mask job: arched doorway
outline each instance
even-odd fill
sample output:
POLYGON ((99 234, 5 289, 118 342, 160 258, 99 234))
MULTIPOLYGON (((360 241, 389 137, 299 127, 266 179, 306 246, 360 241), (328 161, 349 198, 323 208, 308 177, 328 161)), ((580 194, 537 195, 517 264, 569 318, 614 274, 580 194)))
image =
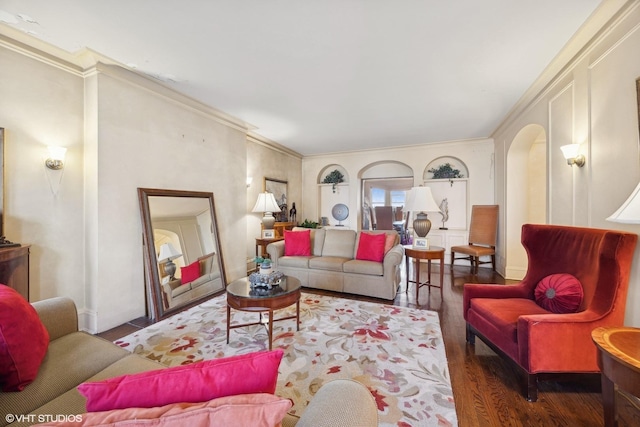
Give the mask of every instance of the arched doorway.
POLYGON ((526 273, 528 260, 526 253, 521 244, 521 226, 526 223, 547 223, 547 142, 546 131, 542 126, 535 124, 525 126, 519 131, 512 142, 507 153, 506 170, 506 212, 505 216, 506 224, 506 247, 505 256, 506 260, 505 276, 510 279, 522 279, 526 273))

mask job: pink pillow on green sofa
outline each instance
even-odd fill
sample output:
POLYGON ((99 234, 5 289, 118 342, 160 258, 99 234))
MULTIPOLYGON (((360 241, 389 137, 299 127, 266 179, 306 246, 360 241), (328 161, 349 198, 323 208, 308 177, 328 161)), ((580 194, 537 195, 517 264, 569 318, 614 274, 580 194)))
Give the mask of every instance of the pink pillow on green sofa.
POLYGON ((15 290, 5 285, 0 285, 0 389, 5 392, 12 391, 20 391, 35 379, 39 370, 41 363, 45 356, 49 345, 49 334, 32 305, 15 290))
POLYGON ((136 407, 147 408, 182 402, 196 403, 208 401, 215 398, 240 394, 257 393, 275 393, 279 365, 283 355, 283 350, 278 350, 257 352, 225 358, 209 360, 191 364, 122 376, 102 381, 84 383, 78 386, 79 392, 87 398, 86 409, 90 412, 136 407))
POLYGON ((361 232, 356 257, 357 260, 366 260, 379 262, 383 261, 385 253, 386 234, 382 233, 376 234, 361 232))

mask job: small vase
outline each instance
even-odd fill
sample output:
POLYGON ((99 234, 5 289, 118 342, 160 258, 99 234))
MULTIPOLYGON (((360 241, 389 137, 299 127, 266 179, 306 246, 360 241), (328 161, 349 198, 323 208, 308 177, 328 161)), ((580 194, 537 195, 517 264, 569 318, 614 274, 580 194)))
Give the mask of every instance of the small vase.
POLYGON ((273 271, 272 266, 271 264, 261 264, 259 273, 263 275, 268 275, 273 271))

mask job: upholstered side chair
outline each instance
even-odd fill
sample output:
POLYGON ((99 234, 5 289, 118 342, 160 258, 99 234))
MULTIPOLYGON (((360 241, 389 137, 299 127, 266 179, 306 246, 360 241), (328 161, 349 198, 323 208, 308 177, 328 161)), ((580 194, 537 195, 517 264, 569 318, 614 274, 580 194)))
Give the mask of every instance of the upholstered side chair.
POLYGON ((467 329, 467 344, 474 345, 476 335, 498 354, 515 363, 523 375, 525 395, 529 401, 537 401, 537 384, 541 374, 598 373, 597 350, 591 339, 591 331, 598 327, 622 326, 624 321, 628 284, 637 235, 619 231, 563 226, 526 224, 522 228, 522 243, 528 255, 528 269, 523 281, 512 285, 465 284, 463 292, 463 313, 467 329), (559 277, 571 277, 569 281, 552 281, 559 277), (550 282, 558 284, 555 288, 549 286, 550 282))
POLYGON ((454 246, 450 248, 451 256, 450 268, 453 268, 455 260, 469 260, 473 273, 477 273, 480 264, 484 264, 491 263, 494 271, 496 267, 495 258, 496 241, 497 237, 498 211, 498 205, 473 205, 472 209, 469 233, 469 239, 467 245, 454 246), (490 257, 490 261, 482 261, 480 257, 490 257), (464 255, 461 257, 455 257, 456 253, 464 255))

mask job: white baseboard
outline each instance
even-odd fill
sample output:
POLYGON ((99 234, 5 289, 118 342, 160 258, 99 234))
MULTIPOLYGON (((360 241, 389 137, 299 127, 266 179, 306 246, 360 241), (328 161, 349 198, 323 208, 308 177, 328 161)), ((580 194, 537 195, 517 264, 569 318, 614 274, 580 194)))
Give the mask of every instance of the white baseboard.
POLYGON ((97 333, 97 313, 94 311, 86 309, 87 308, 78 310, 79 329, 93 334, 97 333))
POLYGON ((526 274, 527 270, 526 268, 518 267, 507 267, 505 270, 505 278, 511 280, 520 280, 524 278, 526 274))

